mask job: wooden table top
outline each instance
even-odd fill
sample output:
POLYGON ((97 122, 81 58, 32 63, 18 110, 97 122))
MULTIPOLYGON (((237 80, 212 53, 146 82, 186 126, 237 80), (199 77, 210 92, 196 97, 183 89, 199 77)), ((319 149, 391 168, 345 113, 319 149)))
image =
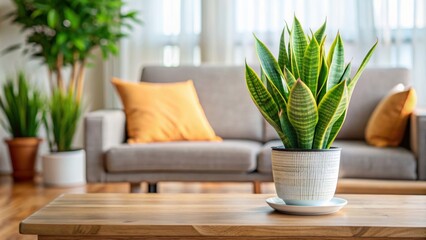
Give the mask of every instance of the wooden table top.
MULTIPOLYGON (((20 233, 39 235, 39 239, 54 239, 60 236, 77 236, 94 237, 89 239, 108 239, 101 236, 117 236, 112 239, 129 239, 138 236, 157 237, 171 239, 200 239, 207 236, 207 239, 273 239, 278 236, 291 238, 314 237, 322 238, 326 236, 337 239, 349 237, 362 238, 416 237, 426 239, 426 196, 394 195, 337 195, 348 200, 348 205, 338 212, 330 215, 316 216, 298 216, 279 213, 270 208, 265 201, 272 194, 115 194, 100 193, 96 194, 66 194, 53 201, 21 222, 20 233), (118 236, 129 236, 122 238, 118 236)), ((69 239, 64 237, 60 239, 69 239)))

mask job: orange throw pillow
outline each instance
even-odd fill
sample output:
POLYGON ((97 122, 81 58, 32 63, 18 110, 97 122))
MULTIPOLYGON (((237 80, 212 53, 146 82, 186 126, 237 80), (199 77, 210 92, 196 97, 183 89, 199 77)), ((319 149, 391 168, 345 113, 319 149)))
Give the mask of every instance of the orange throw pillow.
POLYGON ((414 110, 416 103, 416 94, 414 89, 410 87, 410 89, 397 92, 392 92, 379 103, 373 112, 368 122, 365 134, 367 143, 374 146, 381 147, 397 147, 402 141, 409 116, 414 110))
POLYGON ((128 143, 145 143, 154 142, 183 141, 187 140, 194 141, 216 141, 221 139, 216 136, 206 117, 198 98, 193 82, 190 80, 184 82, 168 83, 149 83, 145 82, 135 83, 121 81, 120 79, 113 78, 112 82, 120 95, 124 108, 127 124, 128 138, 128 143))

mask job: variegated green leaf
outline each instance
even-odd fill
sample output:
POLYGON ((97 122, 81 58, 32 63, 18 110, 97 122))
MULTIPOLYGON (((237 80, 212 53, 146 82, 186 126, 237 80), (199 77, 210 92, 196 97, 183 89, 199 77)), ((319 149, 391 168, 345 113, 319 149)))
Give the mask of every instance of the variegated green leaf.
POLYGON ((280 109, 279 102, 279 96, 283 96, 280 94, 278 94, 273 90, 277 88, 275 86, 271 81, 268 77, 267 77, 262 68, 261 69, 261 79, 270 95, 272 96, 275 102, 278 106, 279 110, 280 109))
POLYGON ((333 41, 331 46, 330 47, 327 57, 327 66, 331 67, 331 63, 333 58, 334 51, 338 40, 337 36, 339 36, 339 31, 336 37, 333 41))
POLYGON ((344 71, 344 49, 343 42, 340 36, 340 34, 338 34, 336 38, 337 38, 337 42, 333 53, 333 56, 329 70, 328 78, 327 83, 327 91, 328 91, 338 84, 341 77, 344 71))
POLYGON ((325 51, 325 46, 326 36, 324 36, 324 37, 320 43, 320 53, 321 59, 326 58, 325 51))
MULTIPOLYGON (((289 61, 289 65, 288 69, 293 73, 294 73, 293 70, 293 55, 290 44, 291 42, 290 40, 289 43, 286 45, 288 46, 287 50, 289 61)), ((290 36, 291 38, 291 34, 290 32, 290 36)), ((289 89, 291 89, 290 86, 289 89)))
MULTIPOLYGON (((295 61, 297 64, 297 70, 298 74, 294 74, 297 79, 301 74, 301 72, 303 68, 303 61, 306 49, 308 44, 303 28, 300 23, 298 19, 294 16, 294 20, 290 38, 291 38, 291 48, 293 48, 294 55, 295 59, 295 61)), ((294 70, 293 73, 295 73, 294 70)))
POLYGON ((325 32, 326 28, 326 21, 327 23, 326 19, 325 21, 321 27, 316 31, 314 35, 318 43, 321 43, 324 37, 325 32))
POLYGON ((290 66, 289 60, 286 48, 285 37, 285 28, 284 28, 281 35, 280 42, 279 50, 278 63, 282 72, 284 73, 284 69, 287 67, 288 69, 290 66))
POLYGON ((270 79, 273 83, 286 99, 287 99, 289 93, 289 89, 288 88, 283 80, 284 77, 276 60, 272 54, 263 42, 262 42, 255 36, 255 40, 256 51, 260 61, 261 67, 264 71, 264 72, 268 79, 270 79))
POLYGON ((246 64, 246 69, 245 73, 246 77, 246 83, 251 97, 253 101, 267 122, 276 130, 280 137, 283 135, 281 131, 279 116, 279 109, 273 98, 266 88, 253 69, 246 64))
POLYGON ((321 149, 326 141, 325 139, 328 131, 332 128, 333 124, 337 121, 347 108, 348 100, 346 81, 343 81, 337 85, 327 92, 323 99, 321 101, 318 107, 318 112, 319 118, 317 126, 315 130, 315 137, 313 147, 315 149, 321 149))
POLYGON ((344 80, 347 80, 347 85, 348 83, 349 78, 350 80, 351 68, 351 63, 348 63, 339 81, 339 83, 344 80))
POLYGON ((279 115, 281 130, 283 132, 284 138, 282 136, 281 139, 285 147, 288 148, 297 148, 297 137, 295 131, 288 118, 286 110, 287 110, 287 104, 285 99, 284 98, 278 91, 275 87, 272 87, 272 90, 277 99, 276 102, 278 105, 280 110, 279 111, 279 115))
POLYGON ((326 92, 326 86, 328 75, 328 67, 326 63, 325 58, 322 58, 322 62, 320 72, 318 79, 318 83, 317 98, 317 102, 319 103, 325 94, 326 92))
POLYGON ((288 68, 285 68, 284 73, 283 72, 286 82, 287 80, 287 85, 289 86, 290 90, 296 82, 296 79, 288 68))
POLYGON ((291 52, 290 53, 291 59, 290 57, 291 65, 291 72, 292 72, 294 77, 297 79, 301 78, 300 77, 300 74, 298 65, 296 59, 294 51, 290 45, 291 52))
POLYGON ((349 96, 351 97, 353 91, 356 84, 358 80, 365 68, 375 50, 377 46, 378 42, 377 40, 376 42, 371 48, 368 52, 366 56, 364 58, 359 68, 351 81, 349 82, 348 87, 349 96))
POLYGON ((344 112, 339 118, 333 125, 329 133, 326 144, 323 148, 329 149, 340 131, 346 118, 347 110, 344 111, 344 112))
POLYGON ((267 79, 265 74, 262 68, 260 66, 261 76, 260 77, 262 82, 266 87, 267 85, 267 79))
POLYGON ((321 63, 320 56, 320 50, 318 42, 317 42, 315 37, 313 37, 307 48, 305 52, 304 59, 302 75, 302 80, 308 87, 311 91, 314 97, 315 95, 316 97, 318 81, 318 77, 320 72, 321 63))
POLYGON ((298 147, 304 149, 311 149, 312 147, 315 132, 315 128, 318 120, 318 113, 316 104, 315 99, 310 90, 299 78, 291 90, 289 99, 287 107, 287 112, 289 120, 291 124, 294 128, 298 139, 298 147))

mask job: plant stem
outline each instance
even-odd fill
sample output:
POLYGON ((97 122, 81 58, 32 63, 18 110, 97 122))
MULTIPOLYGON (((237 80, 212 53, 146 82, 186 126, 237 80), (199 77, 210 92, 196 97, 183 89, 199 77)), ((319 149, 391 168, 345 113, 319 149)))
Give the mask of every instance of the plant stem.
POLYGON ((62 72, 63 58, 63 54, 59 53, 57 59, 56 66, 57 76, 58 88, 62 91, 66 90, 65 89, 65 88, 62 76, 62 72))
POLYGON ((78 66, 78 62, 76 61, 77 55, 77 53, 74 53, 73 56, 73 61, 71 74, 70 81, 68 89, 68 90, 72 95, 75 91, 75 86, 77 75, 78 66))
POLYGON ((79 72, 77 82, 77 94, 76 96, 77 102, 80 102, 83 90, 84 78, 85 72, 85 68, 86 60, 83 60, 80 65, 79 68, 79 72))

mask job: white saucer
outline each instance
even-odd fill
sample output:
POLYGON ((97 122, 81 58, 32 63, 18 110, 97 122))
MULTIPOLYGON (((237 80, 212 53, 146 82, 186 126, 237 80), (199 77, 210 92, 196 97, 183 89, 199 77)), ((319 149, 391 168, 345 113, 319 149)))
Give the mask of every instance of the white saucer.
POLYGON ((322 215, 334 213, 338 211, 347 204, 347 200, 340 198, 335 197, 330 200, 327 204, 319 206, 309 206, 287 205, 281 198, 277 197, 272 197, 265 200, 269 206, 278 211, 283 213, 295 215, 322 215))

